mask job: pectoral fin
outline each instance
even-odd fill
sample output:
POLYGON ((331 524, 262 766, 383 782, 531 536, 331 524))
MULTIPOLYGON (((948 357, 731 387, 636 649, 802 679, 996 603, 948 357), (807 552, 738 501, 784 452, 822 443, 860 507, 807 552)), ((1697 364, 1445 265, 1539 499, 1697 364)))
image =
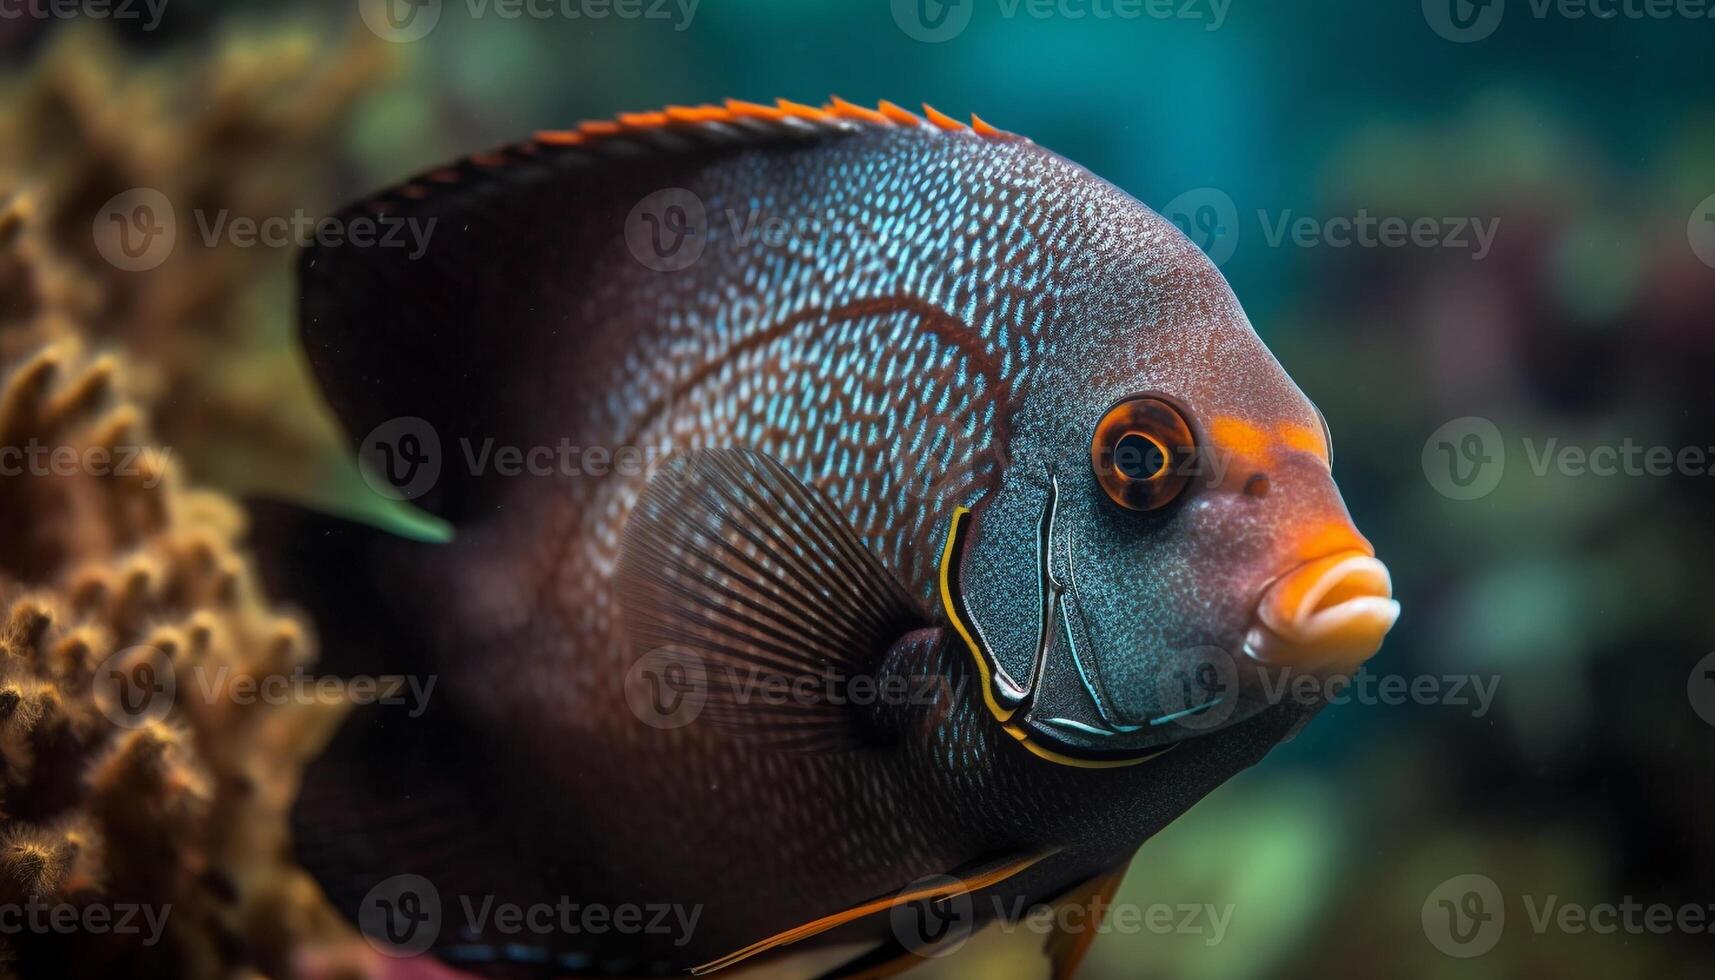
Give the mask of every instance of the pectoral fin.
POLYGON ((759 954, 782 947, 898 906, 917 902, 943 900, 984 890, 1017 875, 1057 852, 1058 848, 1009 855, 970 866, 950 874, 931 877, 897 891, 888 893, 763 939, 726 956, 694 968, 691 972, 696 975, 703 975, 720 970, 759 954))
POLYGON ((767 455, 743 449, 700 450, 673 459, 651 478, 624 527, 618 578, 623 620, 635 657, 662 654, 686 659, 686 673, 707 684, 705 717, 746 735, 801 748, 848 747, 877 737, 848 697, 797 696, 798 691, 835 693, 854 677, 876 678, 892 645, 929 622, 925 614, 824 498, 767 455), (778 681, 806 684, 787 699, 756 696, 778 681))
POLYGON ((1088 951, 1131 862, 1127 860, 1114 869, 1096 876, 1067 891, 1061 898, 1061 904, 1081 905, 1092 910, 1088 917, 1055 916, 1056 927, 1045 940, 1044 948, 1052 961, 1052 980, 1071 980, 1088 951), (1076 932, 1065 928, 1068 921, 1079 921, 1080 927, 1076 932))

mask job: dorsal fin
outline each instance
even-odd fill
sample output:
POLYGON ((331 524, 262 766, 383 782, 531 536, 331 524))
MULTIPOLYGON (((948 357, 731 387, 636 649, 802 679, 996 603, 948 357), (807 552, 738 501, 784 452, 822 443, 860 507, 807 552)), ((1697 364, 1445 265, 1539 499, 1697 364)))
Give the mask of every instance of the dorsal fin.
POLYGON ((713 146, 811 140, 873 128, 914 128, 934 133, 959 134, 999 141, 1025 141, 1022 136, 994 127, 973 113, 969 127, 926 103, 922 117, 884 99, 872 110, 833 95, 821 108, 779 99, 773 106, 734 99, 695 106, 671 105, 657 111, 623 112, 610 119, 587 120, 570 129, 538 131, 532 139, 473 154, 453 164, 421 174, 367 202, 372 213, 385 213, 397 208, 400 198, 415 203, 488 170, 549 159, 576 164, 578 156, 631 155, 646 152, 681 152, 713 146))
POLYGON ((439 445, 439 472, 411 465, 400 472, 431 475, 401 491, 420 506, 452 522, 494 503, 489 492, 502 484, 471 472, 463 447, 532 445, 556 410, 552 380, 570 359, 596 357, 581 301, 612 281, 601 277, 601 259, 616 257, 631 208, 653 192, 698 186, 700 172, 721 158, 750 152, 771 155, 869 132, 909 133, 912 139, 988 141, 1016 139, 975 120, 969 129, 926 107, 929 121, 888 102, 869 110, 836 97, 820 107, 780 100, 771 106, 740 101, 627 113, 476 154, 420 175, 344 210, 331 224, 352 230, 347 240, 311 246, 300 261, 301 326, 307 354, 353 443, 402 461, 405 453, 388 440, 410 436, 416 452, 439 445))

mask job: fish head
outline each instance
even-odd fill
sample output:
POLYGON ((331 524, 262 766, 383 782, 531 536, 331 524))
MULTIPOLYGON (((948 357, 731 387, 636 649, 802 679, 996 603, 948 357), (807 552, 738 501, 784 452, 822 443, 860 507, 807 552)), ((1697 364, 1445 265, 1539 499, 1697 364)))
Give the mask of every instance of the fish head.
POLYGON ((1018 398, 1006 472, 998 490, 949 536, 943 587, 948 611, 978 662, 989 707, 1015 737, 1054 761, 1106 765, 1130 764, 1186 738, 1243 722, 1280 702, 1293 674, 1347 675, 1375 653, 1399 613, 1388 571, 1352 520, 1332 475, 1332 442, 1326 420, 1263 344, 1219 270, 1169 222, 1116 191, 1103 204, 1117 225, 1091 251, 1105 256, 1057 306, 1058 331, 1018 398))

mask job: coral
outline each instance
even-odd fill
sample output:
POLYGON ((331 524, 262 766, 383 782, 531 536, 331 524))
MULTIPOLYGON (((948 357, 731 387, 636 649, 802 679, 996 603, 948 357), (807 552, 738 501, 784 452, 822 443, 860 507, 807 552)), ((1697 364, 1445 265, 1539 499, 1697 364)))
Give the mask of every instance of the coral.
POLYGON ((291 268, 296 249, 243 243, 204 232, 222 217, 264 219, 316 214, 329 203, 338 133, 355 102, 389 66, 383 43, 358 25, 343 44, 330 44, 315 31, 276 23, 225 32, 206 52, 132 55, 99 30, 69 29, 48 45, 28 74, 0 78, 0 178, 28 191, 38 206, 37 228, 62 259, 59 274, 77 286, 83 334, 91 340, 113 343, 132 355, 131 385, 154 405, 155 432, 183 452, 198 477, 231 490, 286 489, 305 497, 337 441, 292 343, 291 268), (174 209, 177 241, 158 267, 136 272, 118 268, 104 259, 91 231, 110 200, 137 187, 158 192, 174 209))
POLYGON ((304 873, 289 863, 286 816, 302 768, 343 714, 340 704, 234 696, 245 679, 287 672, 312 661, 313 643, 303 622, 273 609, 243 548, 244 513, 226 497, 190 487, 173 452, 150 439, 147 409, 128 394, 129 357, 92 350, 82 322, 91 312, 78 274, 57 261, 26 200, 0 194, 0 904, 117 916, 128 905, 165 915, 157 943, 140 915, 130 933, 114 928, 29 928, 0 936, 0 972, 24 976, 243 976, 286 973, 305 944, 351 937, 304 873))

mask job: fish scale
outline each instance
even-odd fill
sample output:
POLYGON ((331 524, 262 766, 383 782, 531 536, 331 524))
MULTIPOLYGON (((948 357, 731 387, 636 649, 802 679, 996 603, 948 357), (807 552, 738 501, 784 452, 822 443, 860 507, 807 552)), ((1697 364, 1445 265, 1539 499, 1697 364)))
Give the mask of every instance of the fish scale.
MULTIPOLYGON (((442 698, 418 727, 349 726, 308 778, 297 824, 301 851, 336 904, 354 914, 378 874, 420 873, 451 894, 606 903, 673 901, 705 910, 698 931, 680 946, 640 935, 541 937, 522 952, 692 968, 830 915, 839 921, 804 941, 894 942, 887 915, 838 916, 928 875, 959 872, 994 897, 1045 900, 1123 865, 1140 842, 1296 726, 1305 712, 1280 704, 1195 739, 1175 732, 1167 755, 1109 770, 1058 764, 1031 741, 1045 733, 1000 723, 982 689, 992 670, 1027 677, 1038 595, 1036 527, 1049 527, 1047 576, 1074 577, 1072 544, 1042 521, 1059 506, 1083 547, 1114 553, 1075 572, 1093 610, 1124 594, 1162 608, 1136 626, 1244 612, 1290 541, 1239 569, 1217 540, 1261 505, 1210 496, 1152 521, 1103 509, 1089 476, 1090 429, 1114 399, 1153 386, 1234 416, 1296 426, 1317 416, 1251 332, 1219 273, 1165 221, 1071 162, 992 127, 836 102, 823 111, 795 105, 677 108, 545 135, 446 167, 359 204, 356 212, 440 222, 420 262, 378 249, 314 249, 303 261, 303 329, 309 357, 353 439, 403 416, 423 419, 438 434, 447 466, 417 503, 454 524, 455 540, 436 547, 328 531, 373 591, 363 626, 386 637, 333 646, 441 679, 442 698), (625 682, 651 629, 714 640, 737 604, 697 606, 691 593, 651 606, 648 589, 692 586, 770 604, 796 593, 823 631, 803 644, 821 664, 940 683, 926 704, 788 714, 789 732, 834 732, 842 747, 791 752, 764 744, 726 704, 684 729, 650 726, 627 704, 625 682), (645 472, 512 478, 462 470, 462 441, 524 446, 636 447, 682 461, 705 489, 730 478, 801 483, 809 492, 777 513, 697 500, 645 472), (701 253, 688 267, 665 272, 625 236, 638 208, 668 190, 703 208, 701 253), (465 822, 442 846, 403 850, 360 828, 365 810, 396 812, 403 796, 420 797, 465 822), (896 582, 872 596, 878 623, 912 623, 886 650, 839 647, 851 582, 896 582), (744 575, 777 559, 757 530, 792 513, 786 536, 822 574, 780 588, 744 575), (994 650, 954 634, 954 589, 982 613, 994 650), (785 241, 742 240, 733 229, 760 215, 786 221, 785 241), (723 540, 749 563, 697 571, 723 540), (822 527, 844 529, 864 557, 841 556, 822 527), (327 805, 349 810, 335 825, 317 819, 327 805)), ((1106 683, 1129 682, 1154 663, 1117 661, 1094 630, 1128 629, 1126 617, 1078 616, 1106 683)), ((1328 504, 1319 482, 1297 504, 1283 491, 1270 526, 1286 527, 1328 504)), ((1057 662, 1042 683, 1076 693, 1079 673, 1057 662)), ((356 628, 332 611, 317 623, 335 638, 356 628)), ((475 949, 504 949, 503 937, 475 935, 475 949)))

